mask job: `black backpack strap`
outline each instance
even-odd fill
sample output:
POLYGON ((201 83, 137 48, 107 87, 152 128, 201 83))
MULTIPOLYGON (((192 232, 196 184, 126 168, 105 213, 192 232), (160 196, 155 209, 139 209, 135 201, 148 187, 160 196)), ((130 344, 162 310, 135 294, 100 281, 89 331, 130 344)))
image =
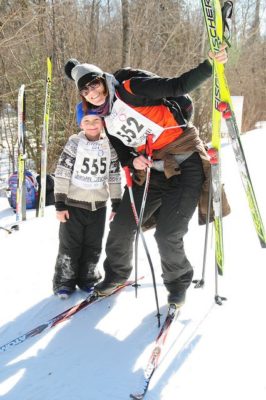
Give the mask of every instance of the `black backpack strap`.
POLYGON ((152 99, 140 96, 139 95, 137 96, 129 92, 125 89, 123 84, 120 84, 117 88, 117 93, 119 98, 126 103, 135 107, 150 106, 160 105, 164 103, 163 102, 162 99, 152 99))
POLYGON ((176 97, 169 97, 165 99, 164 98, 164 103, 170 110, 174 116, 174 117, 179 124, 179 125, 183 127, 187 125, 188 121, 190 121, 192 117, 193 113, 193 103, 191 98, 188 94, 176 97))

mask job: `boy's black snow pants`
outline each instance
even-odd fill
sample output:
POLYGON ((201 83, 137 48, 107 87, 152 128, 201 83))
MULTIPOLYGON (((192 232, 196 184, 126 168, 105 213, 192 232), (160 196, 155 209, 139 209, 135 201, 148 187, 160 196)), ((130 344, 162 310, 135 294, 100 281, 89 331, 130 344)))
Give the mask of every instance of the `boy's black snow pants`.
POLYGON ((99 260, 102 248, 102 240, 104 233, 106 214, 106 206, 95 211, 91 211, 75 207, 68 206, 69 216, 69 220, 65 223, 60 223, 59 234, 59 250, 55 267, 55 272, 53 280, 53 287, 55 294, 58 290, 66 288, 73 291, 77 285, 81 288, 89 287, 98 281, 101 277, 97 269, 97 264, 99 260))

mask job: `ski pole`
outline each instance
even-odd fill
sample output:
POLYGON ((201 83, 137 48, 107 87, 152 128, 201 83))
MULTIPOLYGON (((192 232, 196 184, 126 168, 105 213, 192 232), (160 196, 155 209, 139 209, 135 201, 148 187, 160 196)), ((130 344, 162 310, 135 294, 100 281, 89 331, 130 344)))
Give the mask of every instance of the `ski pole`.
POLYGON ((0 230, 4 230, 5 231, 9 234, 10 234, 15 230, 19 230, 19 225, 17 224, 13 224, 7 227, 1 226, 0 225, 0 230))
MULTIPOLYGON (((138 258, 138 244, 139 236, 142 224, 144 213, 146 202, 149 185, 150 179, 150 167, 147 167, 146 174, 146 178, 143 196, 140 209, 139 220, 137 224, 137 230, 135 242, 135 280, 137 281, 138 258)), ((148 133, 146 141, 146 146, 145 151, 149 161, 151 161, 152 155, 152 139, 153 135, 148 133)), ((135 289, 136 296, 137 298, 137 286, 135 286, 136 291, 135 289)))
POLYGON ((3 230, 9 234, 13 233, 12 232, 12 230, 4 227, 0 226, 0 230, 3 230))
POLYGON ((212 191, 212 178, 210 173, 209 184, 208 203, 207 213, 206 218, 206 227, 205 231, 204 248, 203 257, 202 272, 201 279, 197 280, 193 280, 193 283, 195 283, 195 288, 200 288, 204 286, 205 282, 205 274, 206 266, 207 250, 208 238, 210 222, 210 211, 211 207, 212 191))
POLYGON ((223 6, 221 10, 222 14, 223 28, 223 38, 228 46, 229 47, 231 47, 231 39, 232 23, 233 3, 232 1, 225 1, 223 6))
MULTIPOLYGON (((146 241, 142 230, 140 226, 140 230, 139 230, 142 241, 146 254, 149 264, 152 276, 154 291, 157 311, 158 327, 160 327, 160 317, 161 315, 159 311, 159 307, 157 291, 155 277, 154 269, 153 265, 146 241)), ((129 192, 130 200, 133 213, 137 226, 139 226, 139 219, 135 204, 132 187, 132 179, 129 168, 130 167, 126 166, 123 168, 125 173, 127 185, 129 192)), ((135 285, 135 290, 137 290, 137 270, 135 267, 135 280, 134 287, 135 285)), ((136 243, 135 241, 135 263, 137 259, 136 243)), ((137 291, 136 293, 136 298, 137 296, 137 291)))

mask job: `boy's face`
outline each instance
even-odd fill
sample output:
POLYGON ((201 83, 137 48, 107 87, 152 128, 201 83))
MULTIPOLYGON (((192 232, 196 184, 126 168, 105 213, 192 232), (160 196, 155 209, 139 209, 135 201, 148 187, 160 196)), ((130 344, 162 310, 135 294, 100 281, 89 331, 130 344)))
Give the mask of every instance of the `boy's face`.
POLYGON ((99 137, 102 130, 103 124, 101 118, 95 115, 87 115, 82 118, 80 125, 81 128, 89 139, 93 139, 97 140, 99 137))

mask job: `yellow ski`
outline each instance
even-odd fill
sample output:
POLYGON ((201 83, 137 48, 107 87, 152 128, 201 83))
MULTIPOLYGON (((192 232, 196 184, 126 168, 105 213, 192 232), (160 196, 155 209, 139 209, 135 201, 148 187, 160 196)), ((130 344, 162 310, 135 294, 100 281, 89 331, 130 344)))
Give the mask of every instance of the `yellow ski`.
POLYGON ((46 184, 47 162, 47 156, 48 138, 49 118, 50 102, 51 92, 52 70, 52 63, 50 58, 48 56, 47 61, 47 70, 46 89, 44 110, 44 114, 42 134, 41 143, 41 159, 40 178, 40 182, 38 202, 36 213, 36 216, 44 216, 45 203, 46 197, 46 184))
MULTIPOLYGON (((225 74, 224 65, 213 61, 214 83, 213 114, 212 146, 219 151, 220 147, 220 130, 221 114, 225 118, 234 153, 238 166, 243 186, 246 194, 249 207, 254 226, 262 248, 266 248, 266 234, 253 187, 246 160, 240 137, 239 129, 237 125, 230 93, 225 74)), ((224 34, 222 12, 219 0, 201 0, 211 49, 213 52, 217 52, 224 38, 224 34)), ((227 12, 232 13, 233 2, 227 0, 224 4, 224 9, 226 8, 227 12)))

